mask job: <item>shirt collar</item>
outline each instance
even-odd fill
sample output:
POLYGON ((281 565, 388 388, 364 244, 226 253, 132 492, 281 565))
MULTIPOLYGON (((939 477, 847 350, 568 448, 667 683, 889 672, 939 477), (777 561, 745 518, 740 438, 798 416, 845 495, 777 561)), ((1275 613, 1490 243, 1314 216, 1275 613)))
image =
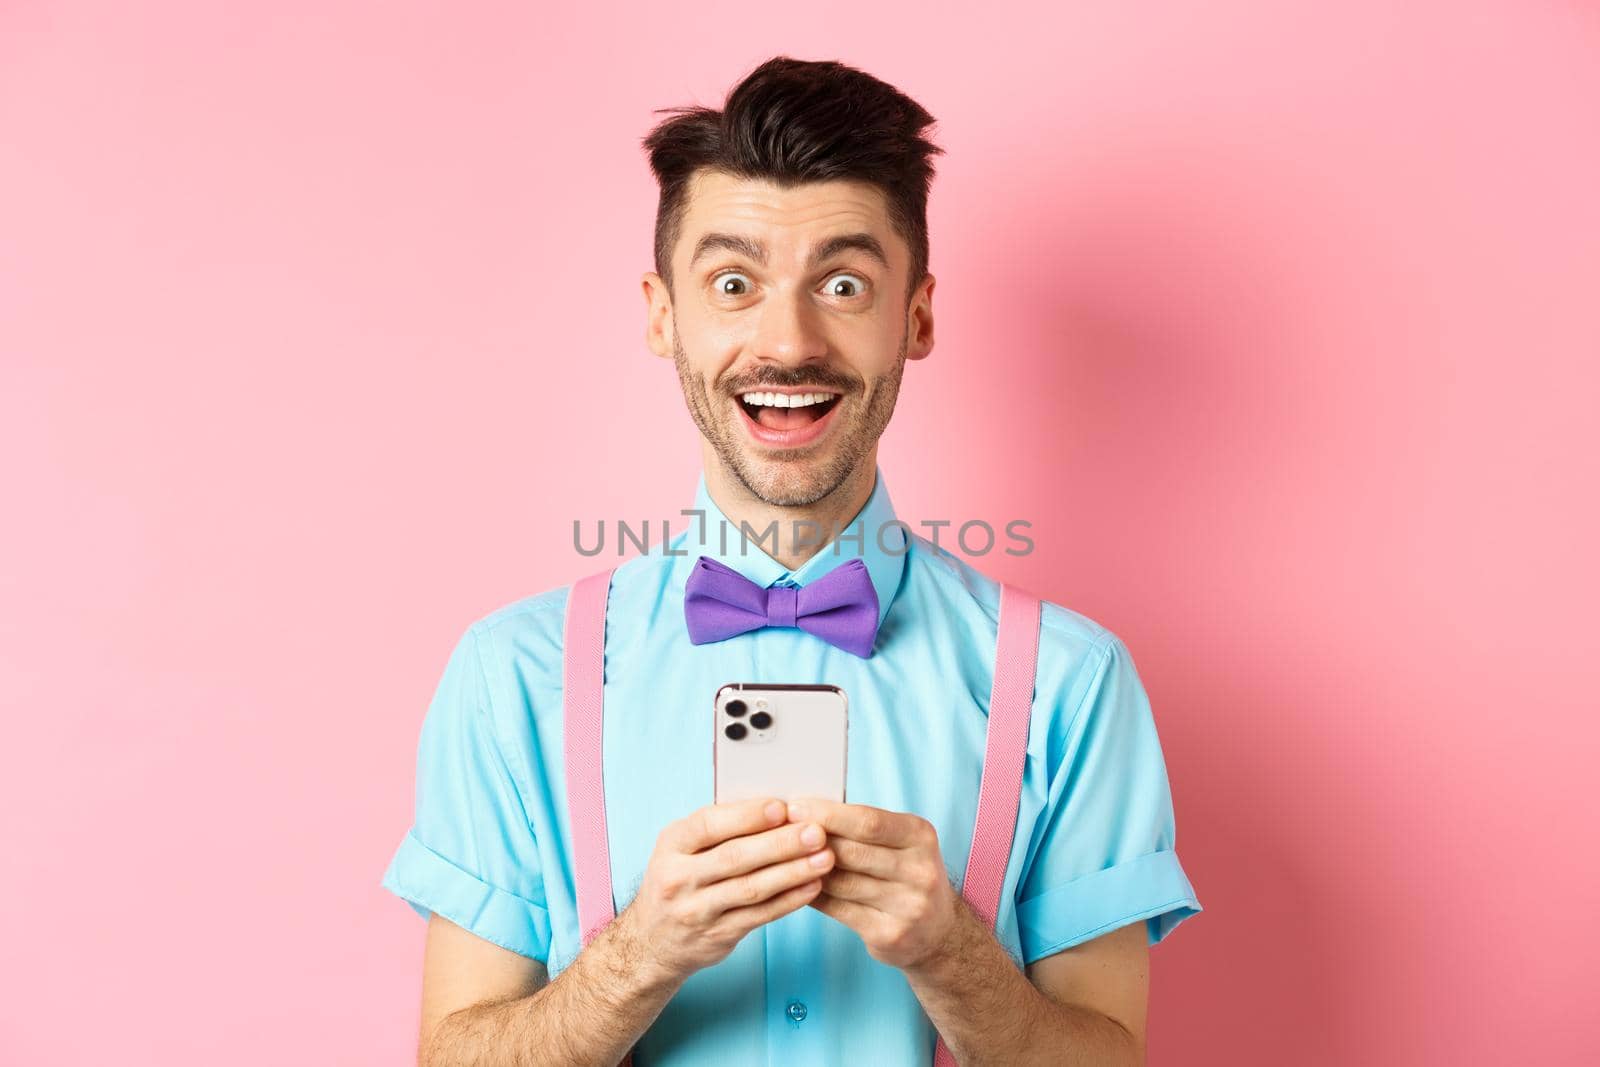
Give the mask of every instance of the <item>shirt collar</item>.
POLYGON ((827 528, 813 534, 824 546, 793 572, 769 555, 762 546, 773 542, 769 534, 764 542, 756 540, 766 532, 754 526, 746 537, 738 524, 730 520, 710 496, 703 470, 699 476, 693 511, 684 516, 688 527, 678 539, 675 554, 681 554, 689 565, 702 554, 732 568, 764 588, 785 580, 797 586, 805 585, 858 555, 864 562, 878 601, 880 627, 901 582, 908 543, 907 527, 897 521, 881 469, 876 467, 874 487, 867 501, 834 539, 827 528))

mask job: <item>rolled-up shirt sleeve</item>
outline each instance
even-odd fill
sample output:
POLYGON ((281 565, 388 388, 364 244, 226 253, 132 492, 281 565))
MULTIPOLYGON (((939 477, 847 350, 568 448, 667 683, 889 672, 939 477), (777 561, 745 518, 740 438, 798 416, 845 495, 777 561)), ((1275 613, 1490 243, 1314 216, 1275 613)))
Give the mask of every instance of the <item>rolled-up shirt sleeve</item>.
POLYGON ((397 848, 383 876, 382 886, 403 899, 424 919, 433 912, 491 942, 528 957, 546 962, 550 952, 551 928, 536 843, 521 794, 500 747, 479 644, 485 639, 476 624, 462 636, 449 658, 422 725, 417 755, 414 822, 397 848))
POLYGON ((1044 825, 1019 885, 1017 911, 1024 965, 1135 921, 1144 920, 1149 944, 1155 945, 1202 908, 1177 856, 1175 820, 1168 776, 1148 697, 1124 642, 1112 634, 1101 647, 1095 674, 1075 711, 1068 708, 1064 735, 1049 744, 1052 755, 1047 804, 1040 818, 1044 825))

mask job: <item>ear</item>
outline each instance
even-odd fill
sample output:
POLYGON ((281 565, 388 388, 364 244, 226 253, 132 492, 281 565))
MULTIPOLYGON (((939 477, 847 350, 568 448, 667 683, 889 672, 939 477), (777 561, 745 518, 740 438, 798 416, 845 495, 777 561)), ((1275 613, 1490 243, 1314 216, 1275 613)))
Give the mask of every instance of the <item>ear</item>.
POLYGON ((671 359, 673 351, 673 318, 670 292, 664 280, 655 271, 645 272, 641 279, 642 291, 646 304, 647 318, 645 336, 646 344, 657 357, 671 359))
POLYGON ((931 273, 927 273, 912 295, 908 310, 906 358, 912 360, 925 358, 931 352, 934 342, 932 296, 937 279, 931 273))

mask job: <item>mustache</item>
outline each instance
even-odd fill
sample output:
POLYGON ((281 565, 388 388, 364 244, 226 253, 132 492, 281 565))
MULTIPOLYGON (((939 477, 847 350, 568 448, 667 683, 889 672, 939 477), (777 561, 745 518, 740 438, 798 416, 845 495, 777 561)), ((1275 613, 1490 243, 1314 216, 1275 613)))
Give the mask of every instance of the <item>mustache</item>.
POLYGON ((812 386, 835 391, 844 394, 857 391, 859 383, 855 380, 826 372, 808 372, 796 371, 787 373, 769 373, 753 378, 725 384, 721 391, 730 396, 736 396, 746 392, 759 391, 765 388, 784 388, 812 386))

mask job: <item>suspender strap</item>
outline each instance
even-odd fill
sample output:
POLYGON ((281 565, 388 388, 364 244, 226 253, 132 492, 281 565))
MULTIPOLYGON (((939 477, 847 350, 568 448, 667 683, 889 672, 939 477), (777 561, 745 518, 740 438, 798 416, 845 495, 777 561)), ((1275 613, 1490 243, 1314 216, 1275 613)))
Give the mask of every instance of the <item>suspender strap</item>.
MULTIPOLYGON (((1039 632, 1040 600, 1015 586, 1002 584, 1001 589, 996 652, 977 815, 962 890, 963 897, 990 928, 996 922, 1018 814, 1034 688, 1039 632)), ((941 1035, 936 1044, 934 1067, 958 1067, 941 1035)))
MULTIPOLYGON (((612 569, 579 579, 571 588, 565 614, 563 644, 564 754, 567 802, 573 840, 577 904, 582 944, 586 946, 615 916, 602 774, 603 700, 605 619, 612 569)), ((632 1067, 631 1051, 618 1067, 632 1067)))
POLYGON ((597 932, 615 917, 602 774, 603 681, 605 614, 612 571, 608 569, 578 580, 569 593, 563 634, 564 750, 567 803, 574 845, 577 902, 582 943, 586 946, 597 932))

